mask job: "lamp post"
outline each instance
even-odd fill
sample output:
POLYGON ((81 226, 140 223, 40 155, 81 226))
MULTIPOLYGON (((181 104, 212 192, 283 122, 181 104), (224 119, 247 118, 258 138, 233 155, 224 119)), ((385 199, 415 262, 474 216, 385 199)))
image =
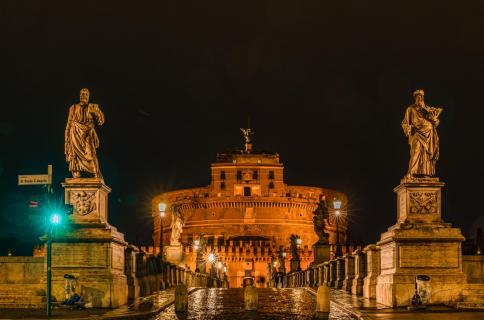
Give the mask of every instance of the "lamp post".
POLYGON ((206 271, 206 267, 203 267, 203 270, 201 270, 202 265, 203 261, 203 257, 202 256, 205 249, 206 244, 204 239, 203 234, 200 234, 198 239, 195 239, 193 243, 193 248, 196 252, 196 263, 195 272, 200 272, 205 273, 206 271))
POLYGON ((339 237, 339 221, 341 214, 341 210, 340 212, 342 202, 339 200, 335 199, 333 202, 333 207, 335 211, 334 212, 336 224, 336 241, 335 256, 339 258, 342 254, 339 237))
POLYGON ((46 305, 47 309, 47 316, 49 320, 52 312, 52 307, 51 303, 52 299, 52 283, 51 285, 52 279, 52 241, 54 228, 61 223, 61 216, 57 213, 53 213, 49 218, 48 224, 47 247, 46 257, 47 267, 47 301, 46 305))
MULTIPOLYGON (((212 251, 211 251, 208 256, 208 260, 210 264, 210 277, 213 287, 213 283, 216 273, 216 271, 214 267, 214 263, 216 259, 216 257, 213 251, 212 251)), ((213 248, 211 249, 213 250, 213 248)))
MULTIPOLYGON (((301 253, 301 249, 302 239, 298 236, 296 240, 296 242, 298 250, 298 254, 300 255, 301 253)), ((301 259, 300 256, 299 259, 301 259)))
POLYGON ((164 255, 163 252, 163 218, 165 217, 166 211, 166 207, 167 207, 165 203, 162 202, 158 204, 159 213, 160 217, 160 240, 159 244, 160 248, 160 254, 163 260, 164 255))

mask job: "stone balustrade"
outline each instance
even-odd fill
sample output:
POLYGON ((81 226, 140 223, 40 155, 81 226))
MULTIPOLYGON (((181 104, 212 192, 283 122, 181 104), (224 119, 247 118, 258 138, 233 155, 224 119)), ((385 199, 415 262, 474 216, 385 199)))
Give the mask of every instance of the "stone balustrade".
MULTIPOLYGON (((372 244, 362 248, 358 248, 351 253, 348 253, 343 256, 319 264, 313 265, 304 270, 278 275, 285 278, 284 287, 317 287, 321 285, 343 290, 350 292, 355 295, 370 299, 377 299, 377 279, 380 274, 381 259, 380 254, 380 246, 372 244)), ((484 255, 462 255, 463 269, 466 275, 468 285, 463 289, 462 294, 467 296, 455 297, 465 301, 472 301, 482 296, 481 292, 484 287, 484 255)))
POLYGON ((305 270, 287 273, 286 287, 315 287, 322 285, 339 289, 343 289, 357 295, 363 295, 365 288, 369 292, 375 292, 376 286, 376 277, 378 274, 376 271, 379 266, 379 248, 374 245, 363 248, 355 247, 353 252, 349 252, 343 256, 318 264, 312 265, 305 270))
POLYGON ((128 281, 128 298, 131 301, 141 296, 145 296, 153 293, 157 291, 173 287, 179 284, 184 284, 188 287, 208 287, 212 283, 208 274, 194 272, 188 268, 184 268, 167 262, 162 260, 160 255, 150 254, 139 250, 136 246, 129 245, 125 252, 125 271, 128 281))

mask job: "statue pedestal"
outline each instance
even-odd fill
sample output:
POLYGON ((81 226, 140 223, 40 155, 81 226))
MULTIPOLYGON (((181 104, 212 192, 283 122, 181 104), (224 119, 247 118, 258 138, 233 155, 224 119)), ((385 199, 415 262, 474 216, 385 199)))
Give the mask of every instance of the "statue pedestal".
POLYGON ((410 305, 412 297, 415 291, 415 276, 420 275, 426 275, 430 277, 431 293, 430 304, 448 304, 456 298, 466 281, 466 277, 462 271, 462 264, 461 243, 464 239, 459 228, 452 228, 451 224, 442 222, 441 215, 441 189, 444 184, 436 179, 417 179, 413 181, 404 181, 393 190, 397 193, 398 208, 397 223, 381 235, 381 239, 377 244, 381 250, 380 268, 381 272, 377 279, 376 294, 377 302, 392 307, 410 305))
POLYGON ((183 246, 181 245, 172 245, 168 246, 164 246, 164 254, 166 261, 167 261, 175 265, 178 265, 183 266, 184 259, 183 246))
POLYGON ((314 256, 314 260, 313 264, 320 264, 326 261, 330 261, 330 248, 328 244, 322 244, 318 242, 312 246, 313 248, 314 256))
POLYGON ((55 235, 52 247, 52 276, 53 294, 57 301, 64 301, 64 287, 65 283, 64 274, 71 274, 75 276, 78 284, 76 290, 83 300, 95 307, 109 307, 113 308, 127 303, 128 292, 127 279, 125 272, 125 249, 127 245, 124 239, 124 235, 107 222, 107 211, 108 195, 110 188, 105 185, 102 179, 86 178, 68 179, 62 185, 65 190, 65 203, 73 205, 73 213, 70 217, 70 223, 64 232, 55 235))

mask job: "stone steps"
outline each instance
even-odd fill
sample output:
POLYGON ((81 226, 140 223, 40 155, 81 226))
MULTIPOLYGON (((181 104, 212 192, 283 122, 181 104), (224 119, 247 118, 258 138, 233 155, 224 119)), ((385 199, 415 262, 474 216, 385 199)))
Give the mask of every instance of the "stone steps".
POLYGON ((45 302, 43 303, 38 303, 40 304, 34 303, 0 303, 0 310, 3 309, 42 309, 46 307, 46 303, 45 302))
POLYGON ((461 309, 477 309, 484 310, 484 303, 463 302, 457 302, 456 304, 456 308, 461 309))
POLYGON ((45 289, 41 285, 37 284, 0 284, 0 309, 8 309, 12 308, 16 309, 25 308, 44 308, 46 299, 45 293, 45 289))
POLYGON ((29 303, 40 303, 44 301, 45 300, 45 296, 0 296, 0 303, 14 303, 18 301, 24 303, 22 302, 29 303))
POLYGON ((467 284, 462 292, 463 301, 457 303, 457 308, 468 309, 484 309, 484 284, 467 284))
POLYGON ((4 296, 40 296, 45 295, 44 291, 42 290, 23 290, 19 289, 9 290, 0 289, 0 298, 4 296))
POLYGON ((461 292, 465 295, 471 294, 484 294, 484 284, 467 284, 463 291, 461 292))

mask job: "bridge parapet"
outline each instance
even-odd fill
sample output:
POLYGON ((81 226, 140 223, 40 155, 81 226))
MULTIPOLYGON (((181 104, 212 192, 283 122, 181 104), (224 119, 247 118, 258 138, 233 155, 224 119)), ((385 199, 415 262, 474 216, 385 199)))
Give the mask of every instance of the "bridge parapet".
POLYGON ((125 270, 128 280, 128 288, 129 300, 132 301, 141 296, 146 296, 154 293, 158 291, 170 288, 180 284, 184 284, 188 287, 208 287, 211 282, 209 274, 199 273, 184 267, 178 266, 162 260, 162 256, 141 251, 135 246, 129 245, 125 252, 125 256, 126 266, 125 270))

